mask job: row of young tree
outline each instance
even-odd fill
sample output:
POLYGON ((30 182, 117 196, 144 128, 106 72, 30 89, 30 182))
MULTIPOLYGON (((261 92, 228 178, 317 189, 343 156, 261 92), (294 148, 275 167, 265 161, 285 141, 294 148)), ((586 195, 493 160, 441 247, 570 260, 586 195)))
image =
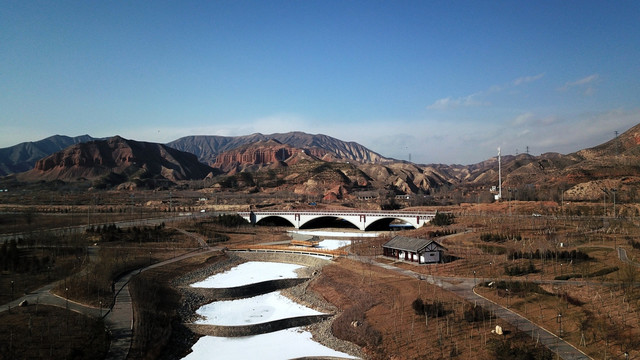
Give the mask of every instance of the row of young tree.
POLYGON ((8 242, 6 240, 0 248, 0 270, 5 271, 18 273, 35 272, 39 272, 45 270, 54 264, 50 256, 46 255, 41 257, 34 255, 29 255, 27 251, 21 251, 17 246, 17 241, 13 239, 8 242))
POLYGON ((500 234, 488 233, 484 233, 480 235, 480 240, 484 242, 491 242, 502 243, 507 241, 508 240, 515 240, 519 241, 523 239, 522 238, 520 234, 500 234))
POLYGON ((89 234, 100 235, 100 242, 111 242, 116 241, 137 242, 160 241, 165 241, 169 235, 165 230, 165 223, 160 223, 162 224, 152 227, 145 226, 141 227, 134 226, 129 228, 123 229, 113 224, 105 224, 101 226, 94 227, 90 227, 85 231, 89 234))
POLYGON ((508 254, 508 258, 512 260, 523 259, 527 259, 531 260, 535 259, 542 260, 552 260, 550 259, 569 261, 587 261, 593 259, 588 254, 580 250, 570 250, 572 251, 565 250, 561 251, 555 250, 546 250, 540 251, 540 249, 536 249, 536 251, 517 251, 511 250, 508 254))
POLYGON ((457 233, 457 231, 453 229, 448 229, 444 230, 440 230, 430 231, 426 235, 430 238, 434 238, 451 235, 457 233))
POLYGON ((530 264, 521 266, 519 265, 508 266, 504 266, 505 274, 509 276, 520 276, 538 272, 539 270, 534 266, 535 265, 531 262, 528 263, 530 264))

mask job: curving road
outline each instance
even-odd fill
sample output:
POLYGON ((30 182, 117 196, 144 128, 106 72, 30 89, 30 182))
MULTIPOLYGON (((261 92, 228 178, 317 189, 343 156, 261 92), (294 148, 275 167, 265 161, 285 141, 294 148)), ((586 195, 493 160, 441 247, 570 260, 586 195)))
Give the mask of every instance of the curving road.
MULTIPOLYGON (((106 359, 112 360, 119 359, 126 359, 132 342, 133 328, 133 307, 128 285, 131 278, 141 272, 199 255, 221 250, 219 247, 209 248, 204 239, 191 233, 184 233, 196 237, 203 248, 160 262, 130 272, 118 279, 115 285, 116 292, 114 306, 110 309, 97 308, 69 300, 49 292, 58 282, 51 283, 6 304, 0 306, 0 312, 6 311, 17 306, 25 300, 32 304, 36 303, 56 306, 94 317, 103 317, 112 337, 111 343, 106 359)), ((348 256, 359 261, 368 263, 434 284, 467 300, 476 303, 490 311, 519 330, 529 334, 565 360, 579 360, 591 358, 554 334, 512 311, 485 298, 474 292, 475 279, 466 278, 425 275, 409 270, 378 262, 369 258, 354 256, 348 256)), ((640 267, 640 265, 629 260, 624 249, 619 247, 618 252, 620 260, 640 267)), ((566 284, 566 280, 556 282, 566 284)))
POLYGON ((367 258, 357 257, 352 257, 357 260, 375 265, 401 274, 405 276, 414 277, 432 284, 436 285, 457 295, 471 302, 475 303, 492 312, 497 316, 521 331, 531 335, 534 338, 562 358, 566 360, 580 360, 591 359, 589 356, 547 330, 541 327, 512 311, 481 296, 474 291, 476 280, 471 278, 446 277, 420 274, 413 271, 378 262, 367 258))
POLYGON ((111 343, 106 359, 110 360, 123 359, 127 358, 132 343, 133 327, 133 307, 128 285, 131 278, 141 272, 203 254, 221 250, 221 248, 208 248, 204 250, 199 249, 143 268, 132 271, 119 278, 115 284, 116 291, 114 304, 111 309, 105 309, 93 307, 66 299, 50 292, 60 281, 53 282, 8 303, 0 306, 0 312, 7 311, 11 308, 17 307, 21 302, 26 300, 30 305, 37 304, 49 305, 67 309, 92 317, 103 317, 105 324, 111 335, 111 343))
POLYGON ((621 247, 619 247, 617 248, 618 252, 618 255, 621 261, 622 261, 637 267, 640 267, 640 264, 633 261, 628 258, 627 253, 625 249, 621 247))

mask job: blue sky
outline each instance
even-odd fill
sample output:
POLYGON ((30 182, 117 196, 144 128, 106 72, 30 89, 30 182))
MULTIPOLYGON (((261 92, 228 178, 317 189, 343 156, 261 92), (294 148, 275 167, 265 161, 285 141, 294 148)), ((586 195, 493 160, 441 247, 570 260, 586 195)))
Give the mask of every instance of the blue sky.
POLYGON ((356 141, 383 155, 423 163, 471 164, 495 156, 500 146, 504 155, 528 150, 535 155, 550 151, 566 153, 603 143, 640 122, 640 2, 633 1, 322 1, 2 1, 0 26, 0 148, 55 135, 106 137, 116 135, 143 141, 168 142, 187 135, 240 135, 296 131, 325 134, 347 141, 356 141))

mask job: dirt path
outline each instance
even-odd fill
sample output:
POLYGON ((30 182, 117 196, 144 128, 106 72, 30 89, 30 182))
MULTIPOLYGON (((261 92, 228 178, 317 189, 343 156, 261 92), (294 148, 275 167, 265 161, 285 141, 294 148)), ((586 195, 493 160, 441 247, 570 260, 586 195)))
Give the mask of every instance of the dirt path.
POLYGON ((50 305, 74 311, 90 317, 103 317, 107 328, 111 335, 111 341, 106 360, 126 359, 132 342, 133 328, 133 306, 128 286, 130 279, 142 272, 195 256, 221 250, 220 248, 208 248, 201 251, 194 251, 132 271, 119 278, 115 285, 116 294, 114 304, 111 309, 103 309, 93 307, 66 299, 56 295, 50 292, 59 282, 51 283, 6 304, 0 306, 0 312, 7 311, 11 308, 17 307, 22 302, 26 300, 29 305, 36 304, 50 305))
POLYGON ((189 232, 183 229, 179 228, 172 227, 172 228, 185 235, 193 238, 197 241, 200 247, 205 248, 209 248, 206 237, 200 235, 192 232, 189 232))
POLYGON ((222 250, 219 248, 209 248, 202 251, 196 251, 188 253, 160 262, 150 265, 144 268, 132 271, 120 278, 116 284, 117 293, 115 303, 113 307, 105 317, 105 323, 111 332, 112 338, 111 344, 106 358, 107 360, 126 359, 132 342, 133 328, 133 306, 128 286, 130 279, 142 272, 192 257, 212 252, 222 250))
POLYGON ((625 249, 621 247, 619 247, 617 248, 618 252, 618 255, 620 260, 629 264, 636 266, 636 267, 640 267, 640 264, 633 261, 628 258, 627 253, 625 249))

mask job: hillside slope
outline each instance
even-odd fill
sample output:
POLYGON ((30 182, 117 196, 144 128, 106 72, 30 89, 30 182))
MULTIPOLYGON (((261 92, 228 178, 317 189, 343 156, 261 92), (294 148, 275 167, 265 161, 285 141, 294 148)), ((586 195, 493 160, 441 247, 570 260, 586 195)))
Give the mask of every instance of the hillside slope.
POLYGON ((94 140, 91 136, 87 135, 72 137, 60 135, 55 135, 39 141, 21 143, 13 146, 0 149, 0 176, 27 171, 33 168, 37 160, 41 159, 65 148, 71 145, 94 140))
POLYGON ((320 134, 314 135, 301 132, 290 132, 265 135, 257 133, 252 135, 232 137, 218 136, 192 136, 184 137, 166 144, 181 151, 193 153, 204 163, 211 165, 215 163, 219 154, 224 152, 233 150, 242 146, 262 141, 275 140, 282 144, 288 145, 295 148, 309 150, 313 153, 321 150, 332 155, 336 159, 347 161, 355 161, 363 163, 383 163, 391 160, 355 142, 347 142, 325 135, 320 134))
POLYGON ((152 186, 154 182, 158 182, 163 180, 172 181, 202 179, 212 173, 213 169, 199 162, 193 154, 182 152, 161 144, 135 141, 116 136, 105 140, 98 140, 77 144, 39 160, 33 169, 23 173, 17 174, 17 178, 22 181, 59 180, 67 181, 90 180, 107 183, 111 185, 126 182, 136 182, 138 186, 144 184, 152 186))

